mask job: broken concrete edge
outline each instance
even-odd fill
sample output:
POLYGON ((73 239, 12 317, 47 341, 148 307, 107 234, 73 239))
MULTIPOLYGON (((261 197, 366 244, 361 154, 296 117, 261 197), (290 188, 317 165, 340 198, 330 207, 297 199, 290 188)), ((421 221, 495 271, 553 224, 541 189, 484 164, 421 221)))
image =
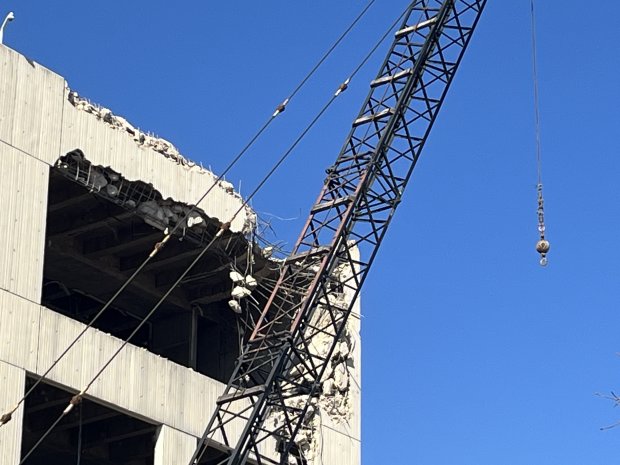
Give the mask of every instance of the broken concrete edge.
MULTIPOLYGON (((350 372, 348 367, 354 363, 353 359, 354 341, 352 327, 347 323, 346 328, 339 340, 338 345, 330 359, 330 368, 322 381, 322 391, 318 398, 306 399, 304 395, 289 398, 285 402, 289 407, 302 409, 305 403, 309 401, 309 407, 304 417, 303 422, 294 440, 298 452, 308 465, 322 463, 322 439, 325 416, 329 417, 330 423, 337 426, 342 425, 346 431, 350 422, 353 418, 355 408, 351 383, 353 376, 350 372)), ((268 424, 274 430, 281 428, 284 423, 284 413, 280 411, 271 411, 268 417, 268 424)), ((317 352, 323 354, 321 341, 313 342, 313 347, 317 352)), ((298 465, 296 454, 290 454, 288 465, 298 465)), ((318 320, 326 316, 326 312, 319 312, 318 320)))
MULTIPOLYGON (((136 127, 124 118, 115 114, 109 109, 98 104, 92 102, 88 99, 80 96, 76 91, 71 90, 65 80, 66 90, 66 94, 69 102, 77 109, 93 115, 111 128, 125 132, 132 137, 136 144, 143 147, 149 148, 161 154, 177 163, 189 169, 196 169, 202 172, 212 174, 212 173, 188 158, 184 157, 172 143, 164 139, 149 132, 145 132, 136 127)), ((221 181, 222 187, 230 193, 233 193, 234 189, 233 185, 225 181, 221 181)))
MULTIPOLYGON (((241 300, 246 300, 265 278, 277 279, 281 268, 281 264, 275 261, 257 244, 253 230, 247 234, 228 230, 219 220, 210 218, 201 208, 165 197, 150 183, 128 180, 120 173, 107 166, 95 165, 86 158, 82 150, 76 149, 59 158, 52 167, 53 172, 82 187, 85 191, 125 210, 129 217, 138 217, 148 225, 163 233, 163 239, 155 245, 150 257, 155 255, 172 236, 180 240, 187 240, 199 248, 207 247, 218 237, 220 230, 225 231, 220 239, 218 247, 224 246, 225 252, 229 259, 230 263, 223 263, 215 270, 228 275, 231 281, 230 289, 221 293, 221 299, 230 298, 229 305, 235 313, 242 314, 241 300), (242 275, 239 271, 250 273, 242 275)), ((247 304, 242 307, 247 310, 247 304)))
MULTIPOLYGON (((188 235, 195 238, 198 244, 206 243, 208 237, 206 228, 216 222, 220 228, 227 224, 220 219, 210 217, 200 207, 165 197, 150 183, 146 183, 141 180, 130 180, 109 166, 93 165, 79 148, 60 157, 53 166, 67 178, 83 186, 91 192, 129 211, 134 211, 142 217, 146 223, 162 231, 170 230, 179 224, 177 235, 184 237, 188 235)), ((245 222, 241 234, 247 238, 253 231, 255 226, 250 216, 245 222)))
MULTIPOLYGON (((163 205, 175 205, 178 210, 176 213, 188 212, 192 208, 203 217, 203 220, 209 219, 219 222, 222 226, 230 222, 232 218, 218 218, 207 215, 205 211, 198 206, 190 203, 177 201, 169 197, 164 198, 160 191, 155 189, 152 184, 141 180, 134 180, 128 179, 108 165, 95 165, 91 163, 80 149, 74 149, 56 160, 54 167, 68 169, 67 161, 73 157, 78 166, 72 170, 72 176, 68 176, 98 194, 109 197, 108 199, 126 208, 134 208, 138 205, 131 204, 132 200, 122 203, 115 199, 120 193, 118 188, 124 184, 142 185, 142 190, 150 190, 153 198, 159 198, 163 205), (87 170, 82 170, 82 178, 80 178, 80 164, 85 165, 87 170), (187 208, 180 208, 182 204, 187 208)), ((257 223, 257 215, 251 208, 241 202, 243 225, 239 231, 242 235, 247 236, 255 232, 257 223)), ((170 211, 168 217, 174 217, 170 211)), ((186 226, 192 227, 192 223, 186 226)), ((237 193, 236 197, 241 200, 237 193)))
POLYGON ((324 419, 326 415, 334 426, 342 425, 346 431, 353 417, 355 408, 352 389, 352 375, 349 369, 355 363, 353 357, 354 343, 353 332, 348 321, 345 329, 330 359, 330 366, 322 382, 322 391, 318 399, 312 401, 303 425, 298 434, 296 441, 298 447, 304 454, 309 463, 321 463, 322 445, 321 437, 323 433, 324 419))
MULTIPOLYGON (((323 444, 321 440, 324 428, 330 424, 348 431, 355 416, 359 416, 355 391, 359 382, 352 370, 356 368, 356 346, 359 336, 353 320, 356 314, 352 313, 345 325, 342 333, 330 357, 330 365, 322 379, 319 397, 307 399, 304 394, 285 400, 287 405, 294 408, 302 408, 307 401, 309 406, 297 435, 294 441, 298 452, 309 465, 322 463, 323 444), (325 422, 326 416, 330 421, 325 422)), ((331 338, 324 333, 318 333, 311 341, 310 348, 316 355, 327 357, 331 338)), ((334 292, 328 295, 331 305, 346 307, 353 303, 354 293, 350 288, 342 292, 334 292)), ((313 326, 321 327, 328 325, 330 318, 325 305, 320 304, 313 318, 313 326)), ((348 265, 342 264, 334 270, 333 275, 337 281, 344 283, 352 277, 352 271, 348 265)), ((284 423, 283 412, 274 410, 270 414, 267 420, 274 431, 284 423)), ((353 256, 359 256, 359 249, 353 240, 348 244, 353 256)), ((295 465, 299 463, 294 453, 290 455, 288 465, 295 465)))
MULTIPOLYGON (((152 133, 143 131, 137 127, 131 124, 128 120, 121 116, 115 114, 109 109, 101 105, 92 102, 88 99, 79 95, 76 91, 70 89, 67 82, 65 81, 66 94, 68 102, 76 109, 90 114, 111 128, 122 132, 132 139, 139 147, 152 150, 188 170, 195 170, 200 173, 209 176, 226 192, 243 202, 242 196, 235 190, 233 184, 223 179, 218 180, 216 175, 199 164, 182 155, 176 147, 169 141, 152 133)), ((246 210, 251 211, 250 207, 246 207, 246 210)))
MULTIPOLYGON (((89 161, 81 150, 76 149, 59 158, 53 166, 56 171, 96 195, 142 218, 144 222, 166 234, 179 225, 174 235, 181 239, 187 238, 198 246, 206 246, 224 225, 219 219, 210 217, 200 207, 170 198, 165 198, 155 187, 140 180, 134 181, 128 180, 120 173, 108 166, 94 165, 89 161)), ((243 232, 228 231, 226 235, 232 240, 241 241, 248 247, 248 252, 244 255, 257 273, 258 281, 250 275, 243 278, 243 288, 248 288, 249 294, 267 276, 278 274, 282 263, 271 256, 271 252, 260 247, 255 239, 256 222, 246 222, 243 232)), ((236 268, 233 262, 241 257, 237 257, 230 264, 230 272, 235 273, 236 268)), ((235 287, 240 285, 231 278, 233 299, 235 287)))
MULTIPOLYGON (((311 462, 320 455, 321 415, 327 415, 336 424, 346 424, 352 417, 354 407, 351 392, 351 375, 348 368, 353 363, 353 333, 348 322, 331 359, 331 365, 322 384, 322 392, 318 400, 313 400, 295 442, 306 459, 311 462)), ((90 114, 111 128, 125 133, 140 147, 153 150, 186 169, 198 170, 201 174, 210 175, 215 183, 217 178, 214 174, 195 162, 183 156, 175 146, 167 140, 150 133, 142 131, 124 118, 115 114, 109 109, 94 103, 67 87, 66 94, 69 102, 76 109, 90 114)), ((161 219, 166 223, 184 210, 187 211, 191 205, 168 198, 162 198, 159 205, 155 200, 146 201, 134 207, 151 221, 160 219, 158 227, 162 230, 161 219)), ((256 230, 256 213, 246 205, 246 220, 242 231, 245 237, 256 230)), ((241 313, 241 305, 236 310, 237 304, 251 293, 250 288, 241 296, 241 290, 246 290, 245 286, 237 286, 238 294, 232 293, 229 305, 235 313, 241 313)), ((232 184, 221 179, 218 184, 225 191, 242 201, 242 197, 235 191, 232 184)), ((206 225, 209 218, 204 211, 196 207, 195 213, 204 218, 204 222, 197 223, 192 227, 196 229, 206 225)), ((284 263, 275 257, 268 257, 268 261, 280 268, 284 263)), ((301 399, 292 398, 291 403, 301 402, 301 399)), ((277 412, 271 420, 277 423, 277 412)), ((318 312, 319 318, 325 313, 318 312)), ((183 234, 187 233, 184 226, 183 234)))

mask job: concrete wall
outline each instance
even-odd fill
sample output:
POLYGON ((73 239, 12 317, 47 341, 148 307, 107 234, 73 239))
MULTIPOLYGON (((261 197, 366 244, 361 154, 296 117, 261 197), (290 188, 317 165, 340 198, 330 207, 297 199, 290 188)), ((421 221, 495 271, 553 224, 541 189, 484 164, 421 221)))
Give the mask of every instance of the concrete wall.
POLYGON ((29 157, 15 148, 1 143, 0 148, 0 274, 0 287, 32 301, 39 301, 41 292, 44 249, 44 241, 49 171, 48 166, 35 158, 29 157))
POLYGON ((193 454, 197 444, 196 438, 182 433, 167 426, 162 426, 159 433, 155 447, 155 452, 154 465, 187 465, 193 454))
MULTIPOLYGON (((345 345, 349 353, 342 365, 345 367, 348 387, 345 393, 339 393, 332 397, 322 395, 319 402, 320 414, 318 421, 320 436, 316 441, 315 453, 316 457, 314 464, 361 464, 361 341, 360 337, 361 321, 361 301, 359 297, 352 307, 352 313, 346 323, 345 339, 339 343, 345 345), (334 408, 339 413, 330 416, 329 410, 334 408), (346 402, 343 406, 343 397, 346 402)), ((353 299, 354 290, 347 285, 344 290, 344 299, 349 302, 353 299)), ((346 280, 353 276, 348 268, 341 274, 341 279, 346 280)), ((359 251, 356 247, 351 252, 354 261, 359 259, 359 251)))
POLYGON ((347 367, 349 379, 349 385, 347 393, 349 417, 334 419, 327 413, 322 410, 320 421, 321 438, 317 453, 320 458, 317 463, 357 464, 361 463, 361 349, 359 312, 360 308, 359 298, 354 307, 354 313, 347 322, 347 333, 352 343, 351 353, 347 361, 347 367))
MULTIPOLYGON (((3 426, 0 435, 0 463, 5 464, 18 464, 21 456, 21 444, 23 413, 23 409, 20 409, 13 414, 13 420, 3 426)), ((10 399, 14 402, 23 395, 25 388, 26 375, 25 370, 0 361, 0 398, 3 404, 10 399)))

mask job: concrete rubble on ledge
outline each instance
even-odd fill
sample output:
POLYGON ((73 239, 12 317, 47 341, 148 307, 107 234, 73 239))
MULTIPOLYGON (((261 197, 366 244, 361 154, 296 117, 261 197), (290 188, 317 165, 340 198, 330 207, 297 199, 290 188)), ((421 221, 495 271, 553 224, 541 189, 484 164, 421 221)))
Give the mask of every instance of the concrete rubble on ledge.
MULTIPOLYGON (((92 103, 87 99, 81 96, 75 91, 68 90, 68 101, 77 109, 93 115, 111 127, 128 133, 139 146, 148 147, 183 166, 192 167, 198 166, 197 164, 181 155, 176 147, 171 143, 163 138, 151 135, 142 131, 134 126, 124 118, 118 115, 113 114, 111 110, 102 106, 92 103)), ((233 193, 234 189, 233 185, 229 183, 225 183, 225 188, 229 193, 233 193)))

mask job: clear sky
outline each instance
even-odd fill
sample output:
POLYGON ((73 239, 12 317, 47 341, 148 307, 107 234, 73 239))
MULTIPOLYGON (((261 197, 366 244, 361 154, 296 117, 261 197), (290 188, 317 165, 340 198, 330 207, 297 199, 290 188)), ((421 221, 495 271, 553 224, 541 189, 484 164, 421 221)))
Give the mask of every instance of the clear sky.
MULTIPOLYGON (((589 6, 575 0, 538 0, 539 66, 547 227, 552 247, 548 269, 540 268, 536 252, 536 182, 528 0, 490 0, 363 292, 363 464, 399 463, 433 465, 599 465, 620 463, 620 428, 600 432, 599 428, 620 420, 620 411, 594 393, 620 389, 619 207, 620 56, 618 43, 620 3, 605 0, 589 6)), ((71 88, 177 145, 183 154, 220 171, 366 3, 359 0, 267 1, 144 1, 12 0, 2 2, 2 11, 15 10, 16 19, 5 32, 5 43, 66 77, 71 88)), ((254 207, 275 231, 278 239, 291 246, 321 185, 325 169, 335 158, 386 49, 386 44, 255 201, 254 207)), ((361 24, 229 178, 247 194, 406 4, 407 0, 379 0, 361 24)))

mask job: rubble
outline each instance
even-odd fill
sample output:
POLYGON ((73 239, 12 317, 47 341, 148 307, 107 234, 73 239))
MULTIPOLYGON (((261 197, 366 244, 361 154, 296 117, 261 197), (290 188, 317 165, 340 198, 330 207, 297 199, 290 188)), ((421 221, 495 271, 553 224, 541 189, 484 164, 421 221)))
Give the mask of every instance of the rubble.
MULTIPOLYGON (((121 116, 114 115, 110 109, 92 103, 87 99, 81 97, 77 92, 68 90, 68 101, 77 109, 92 114, 112 128, 127 132, 138 145, 151 149, 173 160, 177 163, 190 168, 199 166, 194 162, 182 156, 176 147, 170 142, 164 139, 142 131, 134 126, 121 116)), ((232 184, 226 182, 222 182, 222 187, 228 192, 232 192, 232 184)), ((202 167, 201 170, 206 171, 202 167)))
MULTIPOLYGON (((331 356, 330 365, 324 377, 322 389, 322 394, 319 399, 319 406, 322 412, 330 416, 334 423, 341 423, 346 422, 351 418, 352 410, 350 392, 351 382, 350 378, 349 367, 353 365, 352 354, 352 336, 347 324, 347 326, 341 338, 331 356)), ((320 334, 315 337, 316 341, 313 341, 313 346, 319 355, 327 355, 330 342, 327 336, 320 334)), ((328 318, 324 313, 321 317, 326 319, 328 318)))
MULTIPOLYGON (((215 175, 198 164, 183 156, 173 144, 165 139, 141 130, 122 117, 114 114, 111 110, 102 106, 91 102, 74 91, 67 88, 67 96, 69 103, 78 110, 91 114, 111 128, 126 133, 137 145, 146 149, 150 149, 162 155, 187 169, 195 169, 202 173, 209 174, 215 179, 215 175)), ((256 215, 249 206, 245 206, 246 217, 242 230, 246 233, 254 228, 256 221, 256 215)), ((218 179, 217 183, 224 191, 238 199, 243 200, 240 194, 235 191, 233 184, 223 179, 218 179)), ((93 182, 93 188, 99 191, 106 185, 93 182)), ((114 195, 114 188, 111 186, 109 194, 114 195)), ((189 220, 188 227, 192 226, 189 220)), ((198 223, 203 219, 197 219, 198 223)))
MULTIPOLYGON (((352 398, 350 390, 351 384, 349 368, 354 363, 351 357, 352 353, 351 334, 347 328, 341 339, 332 355, 329 368, 322 385, 322 391, 320 397, 311 399, 302 425, 297 434, 295 441, 298 451, 308 464, 320 464, 322 415, 327 415, 336 424, 346 423, 352 418, 353 410, 352 398)), ((317 354, 326 356, 329 349, 329 343, 325 337, 317 336, 312 345, 317 354)), ((284 424, 284 412, 271 412, 268 425, 275 430, 284 424)), ((302 408, 307 399, 305 394, 285 400, 286 405, 295 408, 302 408)), ((297 459, 292 453, 287 465, 299 465, 297 459)), ((326 314, 322 314, 319 319, 326 319, 326 314)))
POLYGON ((242 308, 239 302, 238 301, 233 299, 233 300, 228 301, 228 304, 229 306, 235 313, 240 314, 242 313, 242 308))
POLYGON ((81 150, 77 149, 57 159, 56 166, 64 176, 86 187, 89 191, 141 216, 146 223, 169 234, 170 228, 178 226, 176 234, 183 238, 187 236, 192 238, 199 244, 203 244, 210 240, 213 233, 209 231, 209 219, 204 211, 200 208, 170 199, 164 199, 159 191, 152 186, 141 181, 131 181, 126 179, 119 173, 110 168, 91 164, 86 158, 81 150))
POLYGON ((237 286, 233 288, 231 295, 233 298, 238 300, 241 299, 245 298, 251 295, 251 291, 245 287, 243 286, 237 286))
POLYGON ((233 284, 233 288, 231 294, 232 299, 228 303, 229 307, 236 313, 241 313, 242 308, 240 302, 241 300, 251 296, 252 292, 258 285, 258 281, 253 276, 249 275, 245 276, 237 271, 233 270, 228 274, 233 284))
MULTIPOLYGON (((322 415, 328 416, 332 424, 343 424, 348 425, 353 416, 355 406, 352 390, 352 376, 350 369, 355 366, 354 353, 354 330, 350 318, 345 325, 344 330, 331 355, 329 365, 324 375, 319 398, 310 399, 310 405, 295 440, 298 451, 309 464, 320 464, 322 415)), ((313 338, 310 345, 313 353, 322 357, 327 357, 332 343, 332 337, 324 333, 317 333, 313 338)), ((334 291, 327 296, 330 305, 345 309, 349 306, 351 295, 334 291)), ((312 326, 317 327, 327 327, 330 323, 330 317, 324 308, 327 303, 324 299, 316 312, 312 326)), ((307 400, 306 394, 286 400, 286 404, 292 407, 302 407, 307 400)), ((335 270, 334 275, 342 282, 350 277, 350 270, 345 265, 335 270)), ((280 412, 272 412, 270 419, 274 428, 282 425, 284 413, 280 412)), ((291 377, 297 377, 304 374, 305 370, 301 365, 291 368, 291 377)), ((295 465, 299 463, 296 457, 290 456, 288 465, 295 465)))

